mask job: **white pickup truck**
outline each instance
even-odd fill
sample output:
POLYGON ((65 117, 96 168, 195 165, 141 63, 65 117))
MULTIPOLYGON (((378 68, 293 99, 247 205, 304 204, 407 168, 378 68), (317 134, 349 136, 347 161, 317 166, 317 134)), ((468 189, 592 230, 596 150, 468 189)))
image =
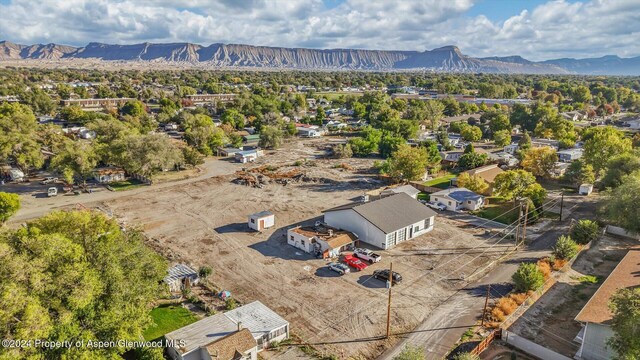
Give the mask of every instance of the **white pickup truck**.
POLYGON ((365 261, 369 262, 371 264, 379 262, 381 260, 381 256, 380 255, 375 253, 368 249, 358 248, 356 248, 353 255, 358 258, 365 261))

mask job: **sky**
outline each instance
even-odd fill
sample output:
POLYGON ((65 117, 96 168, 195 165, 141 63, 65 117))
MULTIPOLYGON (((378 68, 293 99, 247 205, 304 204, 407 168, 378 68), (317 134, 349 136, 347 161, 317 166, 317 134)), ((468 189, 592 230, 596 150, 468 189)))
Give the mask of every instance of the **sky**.
POLYGON ((271 46, 322 48, 349 48, 423 51, 449 45, 458 46, 464 54, 478 57, 520 55, 533 61, 565 57, 579 58, 618 55, 622 57, 640 56, 640 0, 0 0, 0 13, 4 14, 0 27, 0 39, 26 44, 55 42, 79 47, 91 42, 126 44, 145 42, 189 42, 207 45, 214 43, 229 43, 271 46))

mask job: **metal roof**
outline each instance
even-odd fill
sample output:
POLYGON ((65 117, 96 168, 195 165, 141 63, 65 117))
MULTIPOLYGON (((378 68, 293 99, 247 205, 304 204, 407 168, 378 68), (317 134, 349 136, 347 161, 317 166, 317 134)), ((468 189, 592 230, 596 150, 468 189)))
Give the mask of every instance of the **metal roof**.
POLYGON ((168 270, 168 275, 163 279, 167 283, 171 283, 176 280, 179 280, 186 277, 198 277, 198 274, 195 270, 188 266, 183 264, 178 264, 168 270))
POLYGON ((413 197, 417 196, 420 192, 420 190, 419 190, 414 187, 410 185, 403 185, 397 187, 386 189, 382 191, 382 194, 395 193, 400 193, 402 192, 407 194, 413 197))
POLYGON ((405 193, 399 193, 389 196, 383 197, 379 199, 363 203, 354 203, 341 206, 323 211, 327 212, 352 209, 361 216, 375 226, 387 234, 437 215, 435 212, 405 193))
POLYGON ((482 196, 475 193, 465 188, 453 188, 440 191, 430 194, 433 196, 446 196, 451 198, 459 202, 463 202, 467 200, 477 200, 482 198, 482 196))
POLYGON ((261 218, 268 217, 274 215, 272 212, 268 211, 264 210, 266 211, 263 211, 256 213, 250 215, 251 218, 261 218))
POLYGON ((248 328, 256 339, 272 331, 288 325, 290 323, 259 301, 255 301, 230 311, 223 314, 235 324, 241 323, 242 327, 248 328))

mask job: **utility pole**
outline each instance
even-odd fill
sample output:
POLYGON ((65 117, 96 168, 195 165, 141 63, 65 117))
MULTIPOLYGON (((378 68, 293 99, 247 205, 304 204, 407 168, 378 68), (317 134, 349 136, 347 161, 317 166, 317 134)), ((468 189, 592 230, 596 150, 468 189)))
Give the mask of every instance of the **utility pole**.
POLYGON ((390 338, 390 328, 391 306, 392 289, 393 283, 393 278, 392 263, 390 263, 389 274, 388 283, 389 281, 388 300, 387 317, 386 338, 390 338))
POLYGON ((524 244, 526 240, 526 232, 528 219, 529 203, 528 201, 525 205, 525 206, 524 225, 522 233, 522 244, 524 244))
POLYGON ((520 202, 519 205, 520 209, 519 207, 518 223, 516 229, 515 240, 515 244, 516 248, 517 248, 519 244, 519 240, 521 235, 521 231, 523 214, 522 206, 523 206, 522 202, 520 202))
POLYGON ((485 301, 482 318, 481 321, 481 327, 485 326, 484 325, 488 303, 490 293, 490 289, 491 285, 489 284, 487 287, 487 291, 485 301))
POLYGON ((563 209, 564 197, 564 193, 565 192, 561 191, 561 197, 560 210, 559 221, 562 222, 563 214, 563 209))

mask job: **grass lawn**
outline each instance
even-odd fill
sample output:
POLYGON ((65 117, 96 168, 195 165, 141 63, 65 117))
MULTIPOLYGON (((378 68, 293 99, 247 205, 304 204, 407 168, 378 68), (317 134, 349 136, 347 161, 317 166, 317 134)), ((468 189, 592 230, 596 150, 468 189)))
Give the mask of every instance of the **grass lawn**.
POLYGON ((190 324, 198 320, 196 316, 184 307, 177 305, 163 305, 153 309, 150 314, 155 324, 144 331, 143 335, 145 340, 150 341, 158 338, 170 332, 190 324))
POLYGON ((109 183, 109 185, 113 190, 117 191, 121 191, 128 190, 144 186, 144 183, 140 182, 139 180, 133 179, 128 179, 130 180, 121 181, 117 182, 109 183))
POLYGON ((426 186, 442 188, 442 189, 446 189, 449 187, 451 179, 456 177, 458 175, 454 174, 448 174, 441 177, 436 178, 425 182, 424 185, 426 186))
POLYGON ((429 194, 422 192, 420 192, 417 197, 418 200, 422 200, 429 201, 430 197, 429 194))
POLYGON ((358 97, 364 95, 364 93, 362 92, 316 92, 315 95, 326 98, 327 100, 332 101, 337 98, 338 98, 343 95, 352 95, 356 97, 358 97))
POLYGON ((520 211, 516 210, 511 211, 514 207, 513 201, 505 201, 500 198, 490 197, 492 198, 487 198, 488 204, 483 208, 479 210, 472 212, 475 215, 484 218, 493 220, 502 223, 506 224, 510 224, 517 220, 520 211), (503 213, 507 213, 503 215, 503 213))

